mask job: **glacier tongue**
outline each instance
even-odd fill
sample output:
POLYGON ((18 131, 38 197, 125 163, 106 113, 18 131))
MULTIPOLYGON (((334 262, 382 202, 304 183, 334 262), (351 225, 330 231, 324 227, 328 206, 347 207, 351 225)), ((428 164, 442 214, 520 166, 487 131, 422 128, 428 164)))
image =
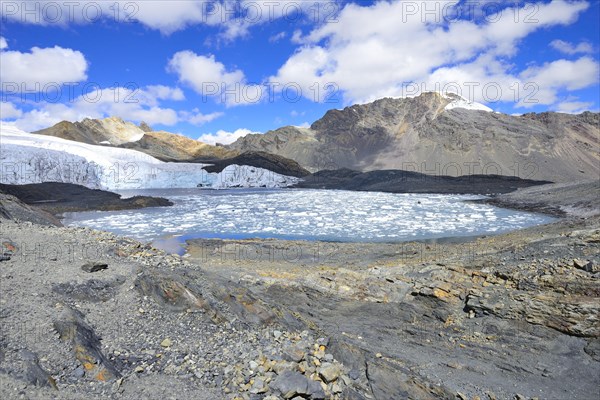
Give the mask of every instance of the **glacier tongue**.
POLYGON ((219 173, 209 173, 202 168, 207 164, 163 162, 148 155, 134 150, 91 145, 49 136, 31 134, 19 130, 12 125, 0 124, 1 161, 0 182, 7 184, 17 184, 38 183, 50 181, 80 184, 95 189, 118 190, 123 189, 174 188, 190 188, 199 186, 208 188, 223 189, 233 187, 286 187, 299 182, 298 178, 281 175, 265 169, 255 167, 231 165, 219 173))

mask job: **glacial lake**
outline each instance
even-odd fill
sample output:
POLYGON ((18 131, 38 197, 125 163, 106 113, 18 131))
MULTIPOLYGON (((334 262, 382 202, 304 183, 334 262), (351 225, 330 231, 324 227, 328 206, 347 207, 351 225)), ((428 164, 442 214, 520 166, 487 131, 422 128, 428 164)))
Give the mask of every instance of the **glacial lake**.
POLYGON ((119 191, 124 196, 145 195, 165 197, 174 202, 174 206, 122 211, 97 211, 65 214, 65 225, 91 227, 148 242, 163 238, 222 238, 229 239, 266 238, 355 242, 389 242, 496 234, 551 222, 556 219, 545 215, 499 208, 484 204, 468 202, 483 196, 428 194, 401 194, 328 190, 288 189, 238 189, 220 190, 186 189, 119 191))

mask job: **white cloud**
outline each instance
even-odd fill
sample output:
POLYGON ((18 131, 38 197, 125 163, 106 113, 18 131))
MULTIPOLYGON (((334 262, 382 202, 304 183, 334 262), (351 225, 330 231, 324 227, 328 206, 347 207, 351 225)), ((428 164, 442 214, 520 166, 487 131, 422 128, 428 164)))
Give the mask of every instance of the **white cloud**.
MULTIPOLYGON (((537 3, 533 16, 530 8, 514 8, 513 3, 501 11, 482 20, 461 20, 445 25, 444 19, 457 1, 441 1, 436 9, 437 15, 427 15, 428 24, 423 22, 423 11, 406 14, 406 3, 381 1, 371 5, 348 3, 339 15, 337 23, 322 24, 304 36, 294 34, 293 39, 302 44, 269 80, 280 84, 297 83, 302 89, 302 94, 308 99, 322 101, 327 98, 325 87, 330 82, 342 92, 345 103, 365 102, 386 96, 404 96, 406 84, 416 82, 430 85, 439 82, 476 82, 482 88, 488 83, 501 85, 503 89, 521 83, 520 74, 508 60, 516 54, 521 40, 535 31, 553 26, 573 23, 590 4, 583 1, 555 1, 548 3, 537 3)), ((514 95, 507 89, 500 92, 500 100, 514 100, 514 95)), ((550 87, 551 91, 572 86, 562 83, 550 87)), ((483 93, 477 93, 471 100, 481 100, 483 93)), ((414 2, 418 10, 424 2, 414 2)))
POLYGON ((231 86, 245 79, 244 73, 240 70, 227 71, 223 64, 215 60, 214 55, 202 56, 204 55, 198 55, 191 51, 181 51, 174 54, 168 64, 168 70, 177 73, 180 81, 189 85, 198 93, 214 95, 213 91, 217 90, 219 95, 222 85, 231 86), (216 84, 217 88, 212 87, 216 84))
MULTIPOLYGON (((174 0, 167 3, 160 1, 147 1, 135 3, 135 12, 132 16, 132 18, 149 27, 160 31, 164 34, 170 34, 195 24, 203 22, 209 22, 211 17, 207 12, 207 2, 201 2, 182 0, 174 0)), ((121 2, 121 6, 125 7, 125 2, 121 2)))
POLYGON ((587 42, 580 42, 579 44, 575 45, 571 43, 557 39, 551 42, 550 46, 559 51, 566 54, 572 55, 580 53, 593 53, 593 48, 591 44, 587 42))
POLYGON ((8 48, 8 44, 5 38, 1 36, 0 37, 0 50, 4 50, 4 49, 8 48))
POLYGON ((547 63, 539 67, 531 67, 522 72, 523 79, 529 79, 537 83, 542 87, 555 86, 563 86, 569 90, 578 90, 598 82, 599 76, 599 67, 598 62, 587 56, 584 56, 575 61, 562 59, 547 63))
POLYGON ((74 24, 84 24, 99 23, 103 21, 126 23, 138 22, 149 28, 157 30, 166 35, 197 25, 204 25, 222 28, 221 35, 226 39, 230 40, 247 35, 251 27, 284 18, 290 21, 309 18, 317 23, 316 17, 320 17, 321 21, 337 10, 331 6, 324 8, 327 4, 337 4, 329 0, 314 0, 309 2, 297 0, 225 0, 203 1, 176 0, 164 1, 143 1, 133 2, 128 0, 63 2, 51 0, 38 0, 34 2, 5 2, 0 9, 0 18, 16 22, 46 26, 68 26, 74 24))
POLYGON ((183 92, 180 88, 174 88, 162 85, 150 85, 145 88, 145 91, 149 93, 153 97, 157 99, 168 100, 173 100, 178 101, 185 100, 185 96, 183 92))
POLYGON ((283 39, 287 36, 287 32, 283 31, 269 37, 269 42, 274 43, 278 42, 283 39))
POLYGON ((235 142, 236 140, 249 134, 257 134, 261 132, 254 132, 248 129, 240 128, 233 132, 229 132, 224 130, 220 130, 215 133, 209 133, 201 135, 198 139, 198 141, 209 144, 214 145, 218 143, 223 144, 229 144, 235 142))
POLYGON ((594 104, 590 102, 570 101, 565 101, 557 104, 554 108, 555 111, 564 113, 573 114, 579 114, 585 111, 589 111, 593 105, 594 104))
POLYGON ((265 92, 264 88, 259 85, 247 84, 244 72, 238 69, 228 70, 225 65, 215 59, 214 55, 200 55, 188 50, 175 53, 168 63, 167 70, 178 75, 179 81, 189 86, 198 93, 203 95, 205 101, 209 96, 229 106, 251 104, 260 102, 265 92))
POLYGON ((202 11, 206 8, 206 2, 183 1, 177 0, 169 1, 168 5, 161 1, 146 1, 142 2, 120 1, 102 2, 94 1, 60 2, 49 0, 38 0, 27 4, 23 2, 5 2, 0 9, 2 19, 21 23, 48 26, 60 26, 64 27, 73 24, 83 24, 98 23, 106 20, 124 23, 139 22, 151 28, 159 30, 165 34, 169 34, 193 24, 205 21, 208 14, 202 11))
POLYGON ((0 78, 5 89, 10 85, 12 91, 20 89, 44 91, 46 85, 60 85, 70 82, 79 82, 85 80, 88 64, 83 54, 75 50, 56 46, 52 48, 45 48, 33 47, 29 53, 24 53, 17 51, 1 51, 2 67, 0 71, 0 78))
POLYGON ((212 121, 224 115, 224 112, 215 112, 207 114, 201 113, 197 108, 192 110, 192 112, 180 112, 180 115, 183 120, 192 124, 199 126, 212 121))
MULTIPOLYGON (((197 112, 189 113, 160 106, 160 98, 166 94, 170 97, 178 97, 176 89, 163 88, 157 91, 155 85, 148 88, 135 89, 119 87, 99 89, 80 95, 67 103, 40 102, 35 104, 34 108, 12 118, 17 118, 14 125, 26 131, 33 131, 51 126, 63 120, 76 121, 86 118, 102 118, 110 116, 118 116, 124 119, 139 122, 144 121, 150 125, 159 124, 170 126, 182 121, 192 120, 196 123, 200 123, 201 114, 197 112)), ((210 114, 202 118, 209 119, 218 117, 210 114)), ((12 117, 5 116, 3 108, 2 119, 8 119, 12 117)))
POLYGON ((586 55, 575 61, 566 60, 562 59, 547 63, 541 66, 530 67, 521 73, 521 77, 524 82, 532 82, 539 88, 539 92, 535 96, 540 104, 553 104, 558 98, 557 92, 562 89, 572 91, 584 88, 599 82, 600 68, 599 63, 586 55))
POLYGON ((9 102, 0 102, 0 120, 19 118, 22 114, 22 111, 15 107, 15 105, 9 102))

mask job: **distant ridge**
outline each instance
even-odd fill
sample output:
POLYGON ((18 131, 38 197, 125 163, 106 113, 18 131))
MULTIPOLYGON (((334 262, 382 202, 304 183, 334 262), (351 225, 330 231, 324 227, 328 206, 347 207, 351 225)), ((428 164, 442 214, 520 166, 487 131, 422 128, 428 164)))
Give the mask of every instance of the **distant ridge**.
POLYGON ((218 146, 212 146, 184 136, 162 131, 153 131, 149 125, 143 123, 139 126, 118 117, 110 117, 102 119, 85 119, 80 122, 63 121, 51 127, 31 133, 52 136, 89 144, 126 148, 140 151, 164 161, 190 161, 199 157, 205 157, 217 159, 227 158, 236 156, 239 152, 218 146))
POLYGON ((587 112, 577 115, 550 112, 514 116, 493 112, 485 106, 470 102, 457 95, 428 92, 416 97, 399 99, 385 98, 371 103, 331 110, 308 128, 287 126, 262 134, 250 134, 227 146, 234 151, 264 151, 292 159, 311 172, 344 168, 362 171, 393 169, 407 170, 434 175, 451 175, 494 174, 557 182, 596 180, 600 175, 600 155, 599 113, 587 112))

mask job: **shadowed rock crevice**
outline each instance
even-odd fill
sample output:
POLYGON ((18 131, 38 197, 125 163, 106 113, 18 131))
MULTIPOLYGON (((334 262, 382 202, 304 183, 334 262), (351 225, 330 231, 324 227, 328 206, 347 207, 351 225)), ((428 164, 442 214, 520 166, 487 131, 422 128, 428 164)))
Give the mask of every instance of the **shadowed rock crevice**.
POLYGON ((201 286, 205 277, 193 271, 188 271, 184 274, 172 273, 167 273, 155 271, 145 271, 135 280, 135 287, 142 294, 150 297, 160 305, 172 311, 201 310, 206 313, 213 322, 217 323, 221 323, 231 319, 226 317, 218 302, 205 287, 201 286))
POLYGON ((76 359, 81 363, 86 371, 98 381, 110 381, 122 376, 113 365, 101 351, 101 346, 100 339, 89 325, 85 322, 84 315, 80 312, 69 308, 65 308, 57 320, 54 321, 54 327, 62 341, 71 345, 76 359))

